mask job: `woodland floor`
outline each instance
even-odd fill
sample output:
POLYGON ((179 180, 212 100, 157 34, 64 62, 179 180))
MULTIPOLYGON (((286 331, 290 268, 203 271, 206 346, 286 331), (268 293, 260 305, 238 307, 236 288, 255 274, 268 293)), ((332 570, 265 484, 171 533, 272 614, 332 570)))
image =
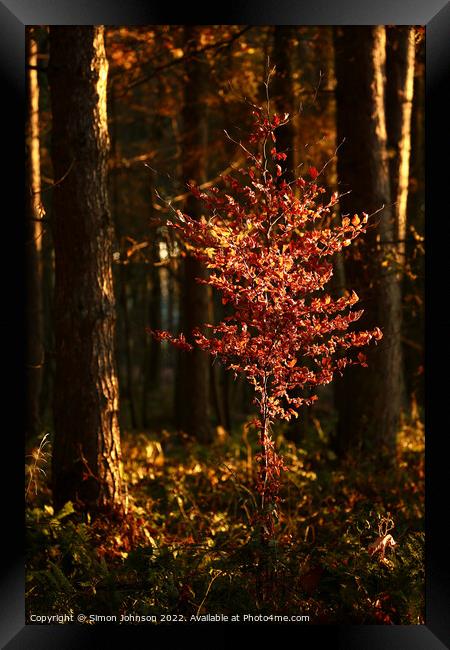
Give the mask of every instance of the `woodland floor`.
POLYGON ((171 432, 124 434, 123 441, 124 471, 128 489, 128 515, 120 524, 100 517, 94 521, 74 512, 70 502, 59 514, 53 511, 48 483, 47 457, 41 455, 37 464, 47 475, 36 471, 32 457, 28 464, 27 527, 28 543, 26 600, 28 621, 31 614, 67 614, 80 612, 100 614, 181 615, 188 620, 191 615, 222 614, 308 615, 311 623, 388 624, 419 624, 424 622, 424 444, 422 424, 417 420, 403 425, 398 440, 397 471, 375 471, 371 459, 338 461, 329 448, 328 441, 319 424, 306 435, 301 449, 279 437, 280 450, 289 468, 283 479, 279 521, 276 536, 268 545, 262 545, 251 524, 256 504, 252 469, 256 446, 240 430, 207 448, 171 432), (387 549, 384 559, 380 552, 370 553, 372 543, 389 531, 397 545, 387 549))

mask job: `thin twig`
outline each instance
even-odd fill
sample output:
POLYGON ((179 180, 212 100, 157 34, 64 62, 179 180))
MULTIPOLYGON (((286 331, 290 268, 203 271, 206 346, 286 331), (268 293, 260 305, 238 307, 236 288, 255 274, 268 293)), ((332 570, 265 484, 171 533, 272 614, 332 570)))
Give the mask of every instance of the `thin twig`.
POLYGON ((221 569, 217 571, 219 572, 215 574, 211 580, 208 586, 207 590, 203 599, 200 605, 197 610, 197 614, 196 615, 198 616, 204 604, 209 593, 211 587, 216 578, 220 576, 222 573, 221 569))
POLYGON ((40 194, 54 188, 55 187, 64 181, 72 169, 75 163, 75 159, 73 159, 69 167, 62 177, 58 180, 54 182, 50 185, 46 187, 34 192, 34 194, 40 194))

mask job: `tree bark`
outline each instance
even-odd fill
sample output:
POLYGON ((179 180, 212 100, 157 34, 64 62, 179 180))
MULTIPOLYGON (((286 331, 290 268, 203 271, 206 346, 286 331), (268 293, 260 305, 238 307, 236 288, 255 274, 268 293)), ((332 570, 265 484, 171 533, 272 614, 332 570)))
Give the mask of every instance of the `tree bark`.
POLYGON ((404 364, 407 395, 414 396, 421 406, 424 402, 424 381, 423 368, 424 356, 423 352, 425 320, 423 295, 424 293, 425 263, 423 245, 416 239, 424 236, 425 224, 425 203, 424 199, 425 187, 425 77, 424 73, 425 45, 423 41, 418 43, 415 65, 415 76, 413 98, 411 162, 411 170, 407 209, 408 223, 406 242, 406 256, 413 275, 405 274, 404 285, 403 336, 415 342, 416 346, 404 345, 404 364))
MULTIPOLYGON (((277 151, 285 153, 287 157, 280 166, 287 171, 279 178, 291 182, 296 176, 295 170, 297 163, 297 158, 295 148, 295 128, 292 120, 296 109, 293 93, 292 64, 291 60, 293 48, 292 44, 293 28, 289 26, 275 25, 273 32, 273 46, 271 64, 275 65, 275 74, 269 92, 272 100, 274 100, 276 112, 280 115, 288 112, 291 121, 278 129, 276 146, 277 151)), ((296 420, 291 421, 285 428, 284 435, 287 440, 299 442, 304 431, 308 415, 304 407, 300 421, 296 420)), ((295 397, 306 396, 306 390, 297 389, 292 392, 295 397)))
MULTIPOLYGON (((146 314, 149 326, 153 330, 162 330, 162 324, 161 269, 154 265, 160 263, 159 242, 158 232, 156 228, 152 228, 150 236, 152 253, 151 256, 151 270, 147 277, 146 288, 147 297, 146 308, 146 314)), ((159 387, 161 378, 161 347, 160 343, 149 337, 145 341, 144 352, 142 406, 142 421, 144 427, 148 427, 150 422, 149 403, 152 392, 159 387)))
POLYGON ((119 300, 121 307, 121 315, 123 320, 125 367, 125 380, 123 385, 124 389, 122 392, 122 405, 126 401, 129 407, 129 424, 135 431, 138 427, 134 391, 132 351, 132 345, 133 341, 128 304, 128 300, 129 272, 130 268, 121 263, 119 273, 119 300))
MULTIPOLYGON (((212 434, 209 419, 210 386, 209 375, 209 357, 195 345, 193 352, 182 352, 179 356, 178 370, 180 374, 175 407, 178 411, 178 421, 182 430, 204 442, 210 441, 212 434)), ((182 114, 183 124, 182 153, 182 174, 186 183, 192 181, 199 184, 206 179, 206 152, 201 143, 204 139, 203 124, 205 118, 202 97, 202 89, 207 71, 202 59, 195 59, 186 64, 187 78, 185 88, 182 114)), ((187 339, 191 341, 191 333, 194 328, 208 321, 209 303, 207 286, 197 283, 196 278, 206 278, 206 270, 199 260, 187 254, 183 261, 182 270, 181 303, 181 328, 187 339)), ((201 30, 194 26, 185 26, 185 42, 187 48, 195 49, 201 30)), ((198 203, 191 195, 186 201, 184 209, 192 218, 200 217, 198 203)))
POLYGON ((55 323, 56 375, 54 399, 55 433, 52 464, 53 496, 56 509, 70 499, 83 509, 122 513, 123 507, 120 461, 120 436, 118 420, 119 397, 114 355, 115 305, 112 272, 112 252, 113 230, 107 194, 107 164, 109 149, 106 88, 108 67, 104 47, 103 27, 88 26, 50 27, 50 52, 49 73, 52 115, 52 159, 56 184, 53 196, 53 231, 55 251, 55 323))
POLYGON ((26 236, 27 322, 26 364, 27 370, 27 393, 26 436, 28 440, 35 438, 40 434, 40 397, 42 384, 44 357, 43 332, 42 246, 43 228, 42 220, 43 212, 40 198, 41 186, 40 163, 39 98, 38 74, 36 69, 38 48, 30 27, 26 29, 27 68, 26 86, 27 92, 26 155, 26 183, 27 211, 26 236))
POLYGON ((382 210, 370 219, 371 227, 363 238, 349 250, 345 257, 345 270, 348 289, 355 289, 366 312, 358 322, 358 329, 379 326, 383 332, 381 344, 367 348, 368 368, 353 367, 348 369, 344 377, 335 383, 339 419, 337 447, 342 453, 363 448, 376 452, 386 451, 393 460, 395 456, 396 435, 401 406, 402 387, 401 320, 401 295, 399 273, 396 265, 395 218, 391 206, 384 97, 384 85, 386 41, 384 27, 340 27, 335 30, 337 120, 338 142, 345 141, 338 154, 338 175, 341 193, 351 189, 351 193, 341 199, 341 215, 382 210))
MULTIPOLYGON (((155 265, 160 263, 160 253, 159 248, 160 242, 157 228, 156 227, 151 230, 152 245, 151 286, 149 308, 149 316, 150 328, 158 330, 162 328, 162 309, 161 286, 161 268, 155 265)), ((161 364, 161 345, 156 341, 150 338, 150 355, 149 359, 150 363, 150 389, 158 388, 160 382, 161 364)), ((150 194, 150 200, 153 201, 153 192, 151 187, 150 194)), ((151 218, 154 218, 153 211, 151 207, 151 218)))
POLYGON ((406 26, 395 26, 387 29, 387 58, 386 62, 388 72, 386 80, 386 117, 390 163, 391 195, 396 224, 395 237, 398 242, 397 250, 398 254, 397 262, 402 268, 405 263, 405 244, 406 234, 408 190, 410 171, 411 133, 411 123, 414 83, 415 43, 414 27, 406 26))
POLYGON ((291 121, 278 129, 276 147, 279 152, 286 153, 287 157, 282 166, 286 171, 282 178, 289 182, 293 180, 296 163, 295 146, 295 132, 294 125, 292 120, 296 109, 293 94, 291 62, 290 58, 292 50, 291 40, 292 28, 288 26, 276 25, 274 29, 272 61, 276 69, 269 93, 274 100, 276 111, 279 115, 289 113, 291 121))

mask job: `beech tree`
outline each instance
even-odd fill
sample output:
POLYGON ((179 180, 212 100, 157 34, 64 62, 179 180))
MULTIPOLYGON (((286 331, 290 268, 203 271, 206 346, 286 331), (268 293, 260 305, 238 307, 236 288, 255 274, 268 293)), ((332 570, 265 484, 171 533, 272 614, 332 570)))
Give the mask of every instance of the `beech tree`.
POLYGON ((366 356, 361 352, 354 356, 350 352, 383 335, 377 326, 370 331, 346 331, 364 312, 351 309, 359 301, 355 291, 335 300, 323 289, 332 277, 333 265, 329 258, 366 230, 369 218, 367 214, 344 217, 341 225, 324 226, 340 196, 335 192, 328 201, 323 198, 325 190, 317 185, 318 170, 311 166, 308 179, 300 178, 294 182, 301 194, 297 199, 292 183, 283 179, 283 165, 287 155, 276 148, 276 130, 287 122, 289 116, 271 115, 268 108, 254 110, 255 125, 247 143, 239 143, 247 158, 247 167, 239 169, 239 177, 230 175, 224 176, 225 190, 214 187, 205 192, 191 185, 192 195, 204 203, 206 215, 198 221, 177 209, 176 221, 167 223, 180 232, 192 255, 211 272, 196 279, 200 284, 212 286, 222 294, 222 303, 231 305, 232 313, 216 325, 208 324, 194 329, 190 343, 182 332, 178 337, 166 331, 151 331, 157 340, 167 340, 177 347, 191 352, 196 346, 221 360, 236 375, 243 374, 254 390, 258 416, 253 422, 257 429, 261 449, 257 485, 261 500, 258 518, 264 540, 273 535, 277 509, 280 473, 284 466, 275 449, 271 429, 274 420, 298 417, 298 408, 315 400, 315 394, 308 398, 291 395, 295 389, 327 384, 348 365, 366 366, 366 356))
POLYGON ((53 233, 55 252, 55 318, 56 374, 54 393, 54 437, 52 471, 54 503, 57 509, 70 499, 81 507, 120 512, 122 505, 118 411, 118 389, 114 353, 115 304, 112 277, 112 240, 113 232, 106 187, 107 165, 109 146, 107 119, 106 89, 108 68, 104 50, 103 27, 90 26, 62 27, 50 27, 50 52, 49 73, 52 115, 52 155, 55 183, 53 199, 53 233))

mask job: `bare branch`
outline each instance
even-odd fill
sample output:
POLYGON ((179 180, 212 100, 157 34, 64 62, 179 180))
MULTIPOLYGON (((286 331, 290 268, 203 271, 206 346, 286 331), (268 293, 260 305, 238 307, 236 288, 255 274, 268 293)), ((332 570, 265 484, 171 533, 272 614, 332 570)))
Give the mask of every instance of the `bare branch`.
POLYGON ((192 59, 206 51, 217 48, 219 50, 229 47, 246 32, 250 30, 253 26, 249 25, 234 34, 231 38, 207 45, 201 48, 191 51, 179 58, 154 68, 150 74, 142 77, 129 84, 126 88, 127 91, 152 79, 161 72, 169 68, 192 59))

